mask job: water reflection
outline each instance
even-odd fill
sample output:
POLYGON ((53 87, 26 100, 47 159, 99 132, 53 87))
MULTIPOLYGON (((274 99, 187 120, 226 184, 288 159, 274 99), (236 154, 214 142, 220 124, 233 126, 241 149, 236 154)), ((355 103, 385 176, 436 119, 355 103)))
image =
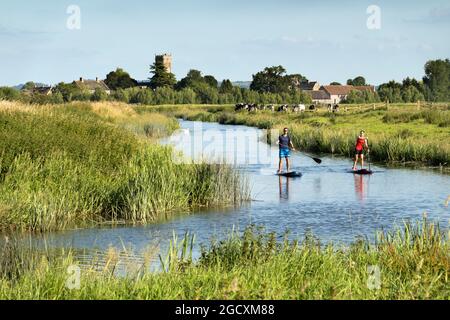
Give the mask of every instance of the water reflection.
POLYGON ((322 183, 321 178, 322 177, 319 177, 315 178, 313 183, 314 189, 315 194, 320 195, 321 193, 322 188, 321 181, 322 183))
POLYGON ((285 177, 279 176, 279 188, 280 202, 287 202, 289 199, 289 189, 290 179, 289 177, 285 177))
POLYGON ((354 174, 354 181, 355 191, 357 199, 361 202, 364 202, 365 200, 368 196, 368 188, 370 177, 370 175, 364 175, 354 174))

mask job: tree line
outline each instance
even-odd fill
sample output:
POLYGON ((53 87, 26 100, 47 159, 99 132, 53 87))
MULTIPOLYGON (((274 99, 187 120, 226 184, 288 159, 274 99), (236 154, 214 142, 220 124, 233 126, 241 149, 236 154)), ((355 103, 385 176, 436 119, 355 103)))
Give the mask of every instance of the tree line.
MULTIPOLYGON (((107 94, 104 90, 96 89, 93 93, 79 88, 75 83, 67 83, 61 82, 54 87, 51 95, 44 95, 33 92, 34 83, 30 82, 26 84, 22 90, 6 87, 0 87, 0 99, 9 100, 19 100, 31 103, 61 103, 73 101, 104 101, 109 100, 140 104, 230 104, 244 102, 265 104, 298 103, 311 103, 310 95, 300 90, 301 84, 309 80, 301 74, 287 74, 286 69, 281 66, 268 67, 252 76, 252 81, 249 89, 234 86, 228 78, 219 83, 213 75, 202 75, 201 71, 193 69, 189 71, 185 77, 177 81, 174 74, 167 71, 162 61, 156 61, 150 68, 151 77, 147 83, 140 83, 131 77, 127 72, 120 68, 108 73, 104 81, 111 90, 111 95, 107 94)), ((425 74, 421 81, 408 77, 400 83, 393 81, 381 84, 375 92, 354 90, 349 93, 345 102, 350 103, 367 103, 383 101, 396 102, 437 101, 450 101, 450 60, 429 60, 424 67, 425 74)), ((348 85, 359 86, 367 85, 364 76, 359 76, 346 81, 348 85)), ((330 84, 339 85, 338 81, 330 84)))

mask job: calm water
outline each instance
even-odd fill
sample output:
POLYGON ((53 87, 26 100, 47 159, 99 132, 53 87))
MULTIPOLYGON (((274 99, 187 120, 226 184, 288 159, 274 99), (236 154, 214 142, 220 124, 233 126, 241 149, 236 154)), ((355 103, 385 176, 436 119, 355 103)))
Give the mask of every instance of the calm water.
POLYGON ((403 221, 420 219, 425 211, 430 219, 440 222, 442 226, 449 227, 450 211, 445 202, 450 193, 450 176, 424 170, 400 169, 389 169, 378 166, 371 166, 375 173, 370 176, 355 175, 349 172, 352 164, 350 160, 340 158, 322 157, 323 163, 318 165, 309 158, 299 153, 292 154, 293 169, 303 172, 302 178, 281 178, 275 175, 278 151, 263 142, 264 131, 246 127, 182 121, 182 130, 161 143, 173 145, 179 150, 195 159, 201 158, 216 162, 223 158, 234 164, 248 177, 253 200, 250 204, 238 209, 214 210, 178 217, 168 222, 143 226, 127 226, 111 228, 96 228, 53 233, 34 239, 39 242, 45 239, 47 245, 104 250, 111 246, 132 248, 136 252, 140 252, 150 246, 158 245, 162 253, 175 232, 180 238, 187 231, 196 234, 196 244, 207 244, 211 238, 225 237, 233 227, 241 230, 250 224, 263 225, 267 230, 281 233, 289 228, 292 237, 303 237, 309 230, 325 241, 347 243, 358 237, 368 237, 372 240, 376 230, 400 225, 403 221))

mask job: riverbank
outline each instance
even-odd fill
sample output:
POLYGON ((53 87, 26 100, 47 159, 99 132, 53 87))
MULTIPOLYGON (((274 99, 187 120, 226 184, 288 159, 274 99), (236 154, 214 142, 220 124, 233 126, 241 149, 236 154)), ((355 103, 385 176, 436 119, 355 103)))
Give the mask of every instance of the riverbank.
POLYGON ((384 104, 371 105, 341 105, 341 111, 337 113, 331 113, 323 109, 316 112, 292 113, 284 113, 265 111, 250 113, 246 111, 235 112, 233 105, 218 105, 204 106, 198 105, 146 107, 136 107, 139 112, 157 111, 188 120, 193 120, 253 126, 263 129, 276 129, 280 132, 283 127, 288 126, 293 142, 300 150, 337 155, 353 158, 355 140, 360 130, 364 129, 369 139, 372 160, 382 163, 392 164, 413 163, 418 165, 439 167, 447 169, 450 163, 450 109, 448 104, 438 104, 417 106, 416 104, 392 104, 388 106, 384 104))
POLYGON ((274 234, 250 226, 243 234, 233 234, 221 242, 214 242, 204 250, 198 261, 193 262, 190 255, 194 239, 188 235, 180 241, 173 241, 169 254, 164 259, 164 272, 148 272, 148 263, 155 251, 149 251, 142 263, 130 264, 127 276, 118 277, 113 274, 120 260, 117 252, 111 249, 104 264, 100 265, 93 260, 89 265, 79 263, 71 251, 57 254, 48 250, 44 252, 17 246, 11 238, 0 252, 0 299, 448 299, 450 295, 448 284, 450 267, 449 252, 449 235, 444 234, 437 226, 424 220, 416 225, 407 224, 391 232, 379 233, 375 245, 360 240, 347 247, 321 245, 319 240, 309 235, 301 242, 285 240, 274 234), (74 276, 77 265, 81 267, 79 282, 74 276))
POLYGON ((0 107, 0 229, 42 231, 58 230, 76 226, 90 225, 106 221, 113 222, 147 223, 166 219, 180 211, 188 212, 193 208, 213 206, 235 206, 248 198, 248 192, 241 176, 226 165, 178 163, 173 159, 173 149, 156 144, 157 139, 166 136, 179 127, 175 119, 157 114, 140 114, 128 105, 119 103, 78 103, 39 106, 2 101, 0 107))

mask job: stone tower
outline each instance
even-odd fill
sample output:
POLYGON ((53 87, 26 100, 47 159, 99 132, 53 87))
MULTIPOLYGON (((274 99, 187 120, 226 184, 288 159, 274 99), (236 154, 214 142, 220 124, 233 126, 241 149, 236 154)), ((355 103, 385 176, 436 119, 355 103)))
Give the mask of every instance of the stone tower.
POLYGON ((171 73, 172 71, 172 56, 169 54, 165 54, 161 55, 156 55, 155 58, 155 62, 160 62, 161 60, 167 72, 171 73))

